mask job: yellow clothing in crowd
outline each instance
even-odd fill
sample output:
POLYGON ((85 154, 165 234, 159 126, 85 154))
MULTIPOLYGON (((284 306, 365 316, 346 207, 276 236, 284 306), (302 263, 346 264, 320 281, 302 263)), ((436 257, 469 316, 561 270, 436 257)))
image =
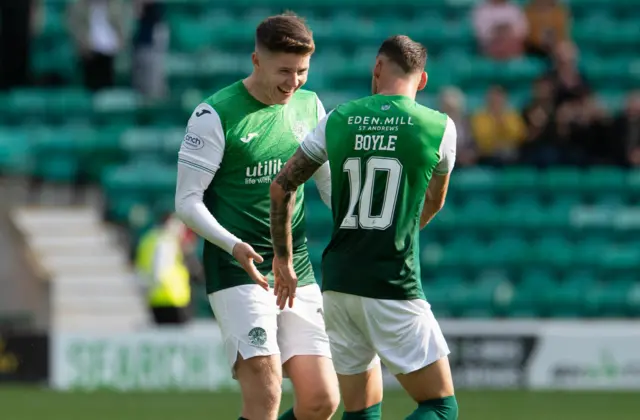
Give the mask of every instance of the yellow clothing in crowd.
POLYGON ((481 156, 491 156, 502 150, 516 148, 526 139, 526 126, 521 116, 516 112, 512 110, 505 111, 500 118, 484 110, 475 114, 472 118, 471 122, 473 134, 477 145, 478 151, 481 156))

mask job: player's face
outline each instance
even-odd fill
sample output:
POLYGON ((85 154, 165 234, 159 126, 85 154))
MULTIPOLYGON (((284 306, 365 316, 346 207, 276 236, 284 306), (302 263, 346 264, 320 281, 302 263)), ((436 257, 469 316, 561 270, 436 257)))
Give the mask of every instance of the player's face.
POLYGON ((255 63, 266 95, 273 104, 284 104, 288 102, 296 91, 306 83, 309 69, 311 55, 299 55, 287 53, 267 53, 265 54, 260 54, 255 63))

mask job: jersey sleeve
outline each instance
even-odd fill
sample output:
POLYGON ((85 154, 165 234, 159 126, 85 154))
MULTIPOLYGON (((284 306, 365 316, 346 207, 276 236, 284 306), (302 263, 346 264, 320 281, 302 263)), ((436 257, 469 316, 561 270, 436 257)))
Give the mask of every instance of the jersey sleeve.
POLYGON ((322 103, 318 97, 316 95, 317 115, 317 120, 320 121, 326 116, 326 111, 322 103))
POLYGON ((445 175, 451 173, 455 165, 457 145, 457 133, 455 124, 451 118, 447 117, 446 125, 439 151, 440 156, 440 160, 435 169, 434 170, 434 174, 441 175, 445 175))
POLYGON ((220 166, 224 154, 225 144, 225 138, 220 117, 214 109, 206 103, 202 103, 196 107, 188 122, 186 133, 179 152, 178 160, 179 164, 186 165, 197 170, 209 173, 213 175, 220 166))
POLYGON ((332 111, 319 121, 319 122, 315 129, 308 134, 303 141, 300 146, 306 155, 320 165, 324 164, 328 159, 326 148, 326 127, 328 119, 331 115, 332 111))

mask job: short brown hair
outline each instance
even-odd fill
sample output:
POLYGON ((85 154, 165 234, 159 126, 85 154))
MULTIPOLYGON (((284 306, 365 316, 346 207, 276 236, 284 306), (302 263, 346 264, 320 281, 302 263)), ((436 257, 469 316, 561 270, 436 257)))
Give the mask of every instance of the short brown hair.
POLYGON ((396 35, 386 39, 382 44, 377 55, 383 55, 396 64, 406 73, 414 73, 424 71, 427 57, 427 50, 421 43, 414 41, 406 35, 396 35))
POLYGON ((256 44, 272 52, 279 52, 303 55, 312 54, 315 50, 315 46, 312 32, 306 24, 304 19, 290 12, 285 13, 267 18, 259 24, 256 30, 256 44))

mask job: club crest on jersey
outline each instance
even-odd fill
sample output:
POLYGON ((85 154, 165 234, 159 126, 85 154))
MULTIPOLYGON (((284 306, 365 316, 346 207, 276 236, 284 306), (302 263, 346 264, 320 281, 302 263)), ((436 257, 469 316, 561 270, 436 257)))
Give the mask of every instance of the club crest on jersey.
POLYGON ((381 106, 381 110, 384 111, 386 111, 390 109, 390 105, 389 104, 385 104, 381 106))
POLYGON ((267 333, 263 328, 259 327, 255 327, 249 331, 248 335, 250 344, 254 346, 262 346, 266 343, 267 339, 267 333))
POLYGON ((297 121, 293 123, 292 128, 293 133, 299 143, 301 143, 304 139, 304 138, 309 131, 308 127, 304 122, 300 121, 297 121))

